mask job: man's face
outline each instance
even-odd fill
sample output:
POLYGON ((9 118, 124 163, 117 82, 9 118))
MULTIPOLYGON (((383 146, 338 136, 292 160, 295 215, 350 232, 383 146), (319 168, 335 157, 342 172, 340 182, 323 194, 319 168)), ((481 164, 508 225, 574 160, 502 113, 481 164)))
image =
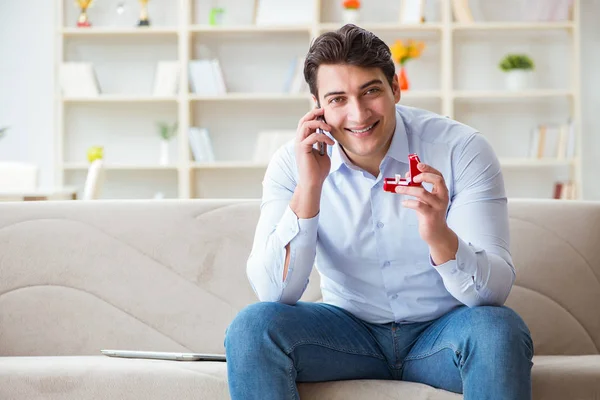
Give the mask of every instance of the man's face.
POLYGON ((317 76, 317 83, 320 105, 325 111, 326 123, 332 127, 332 135, 342 146, 351 160, 360 166, 377 163, 377 167, 386 153, 395 129, 396 119, 395 105, 400 99, 400 91, 396 76, 391 88, 381 68, 365 68, 343 64, 341 65, 319 65, 317 76))

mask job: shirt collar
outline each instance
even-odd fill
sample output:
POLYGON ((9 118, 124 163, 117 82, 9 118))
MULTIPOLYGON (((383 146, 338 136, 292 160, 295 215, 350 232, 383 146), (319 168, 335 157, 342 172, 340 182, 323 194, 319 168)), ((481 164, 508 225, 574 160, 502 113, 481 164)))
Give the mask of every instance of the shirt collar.
MULTIPOLYGON (((400 162, 408 163, 409 148, 408 147, 408 139, 404 121, 398 109, 396 107, 396 126, 389 149, 384 158, 390 157, 400 162)), ((329 147, 329 154, 331 158, 331 166, 330 173, 337 171, 344 164, 349 168, 357 170, 358 168, 348 158, 337 141, 336 141, 334 146, 329 147)))

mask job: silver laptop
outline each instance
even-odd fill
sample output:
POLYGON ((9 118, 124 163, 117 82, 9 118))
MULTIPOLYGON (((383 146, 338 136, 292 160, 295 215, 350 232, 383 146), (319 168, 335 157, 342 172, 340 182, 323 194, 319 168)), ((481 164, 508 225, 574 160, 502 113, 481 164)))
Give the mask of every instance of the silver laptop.
POLYGON ((102 354, 112 357, 131 358, 156 359, 161 360, 184 361, 212 361, 225 362, 226 359, 225 355, 216 354, 198 353, 170 352, 135 351, 129 350, 110 350, 101 350, 102 354))

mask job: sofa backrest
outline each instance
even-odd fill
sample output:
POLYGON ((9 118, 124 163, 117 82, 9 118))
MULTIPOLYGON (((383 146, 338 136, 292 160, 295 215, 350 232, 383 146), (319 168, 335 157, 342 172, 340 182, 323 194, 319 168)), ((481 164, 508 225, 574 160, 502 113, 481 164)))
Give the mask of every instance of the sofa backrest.
MULTIPOLYGON (((226 327, 240 309, 257 300, 246 279, 245 268, 259 214, 259 202, 255 200, 175 200, 141 201, 121 201, 0 203, 0 356, 33 355, 79 355, 96 354, 103 348, 138 349, 142 350, 223 352, 223 340, 226 327)), ((597 354, 600 346, 600 242, 600 203, 537 201, 510 201, 512 251, 517 271, 517 282, 507 302, 526 320, 532 332, 537 354, 597 354)), ((318 274, 314 270, 310 285, 303 297, 304 301, 318 301, 320 297, 318 274)))

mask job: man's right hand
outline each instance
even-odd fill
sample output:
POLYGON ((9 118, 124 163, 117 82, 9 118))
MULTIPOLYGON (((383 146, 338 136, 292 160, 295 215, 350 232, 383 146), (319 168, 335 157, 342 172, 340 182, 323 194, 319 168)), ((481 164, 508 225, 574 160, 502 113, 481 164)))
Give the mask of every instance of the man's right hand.
POLYGON ((314 143, 321 142, 333 146, 335 142, 330 137, 325 134, 317 133, 315 129, 320 128, 328 132, 331 132, 331 127, 323 121, 317 119, 325 114, 323 108, 315 108, 306 114, 299 122, 297 131, 295 149, 299 175, 299 186, 320 190, 330 170, 331 162, 327 153, 321 157, 319 151, 314 148, 314 143))

